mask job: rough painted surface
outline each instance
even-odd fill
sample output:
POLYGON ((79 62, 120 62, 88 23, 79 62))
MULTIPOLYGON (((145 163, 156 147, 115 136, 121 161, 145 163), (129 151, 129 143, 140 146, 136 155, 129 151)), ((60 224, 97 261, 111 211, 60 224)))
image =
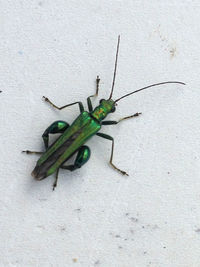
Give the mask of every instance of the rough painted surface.
POLYGON ((94 1, 90 0, 80 1, 63 0, 53 1, 15 1, 7 0, 0 3, 0 88, 3 92, 0 96, 0 149, 1 153, 0 168, 0 223, 1 239, 0 246, 0 266, 57 266, 150 267, 200 267, 199 249, 200 239, 200 141, 199 137, 200 115, 200 83, 199 79, 200 59, 200 26, 199 22, 200 6, 198 1, 152 1, 94 1), (188 86, 171 85, 139 93, 118 103, 118 111, 108 118, 116 119, 138 112, 142 112, 141 117, 125 121, 118 125, 104 127, 102 131, 115 137, 115 146, 114 163, 120 168, 128 172, 130 177, 122 177, 107 164, 110 154, 111 142, 95 137, 88 143, 92 152, 90 161, 82 168, 72 173, 62 170, 56 191, 52 192, 53 176, 40 182, 33 180, 30 174, 37 160, 37 156, 20 154, 23 149, 43 150, 41 134, 54 120, 64 120, 71 123, 79 113, 78 107, 71 107, 67 110, 59 111, 54 110, 41 99, 43 95, 48 97, 59 106, 78 100, 85 101, 86 97, 94 93, 96 76, 100 75, 100 98, 106 98, 110 92, 118 33, 122 36, 114 98, 151 83, 169 80, 180 80, 186 82, 188 86))

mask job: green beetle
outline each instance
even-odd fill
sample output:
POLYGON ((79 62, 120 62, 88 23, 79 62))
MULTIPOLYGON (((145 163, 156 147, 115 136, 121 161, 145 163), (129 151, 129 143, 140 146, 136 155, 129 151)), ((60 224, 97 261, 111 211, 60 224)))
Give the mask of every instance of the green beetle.
POLYGON ((80 114, 71 125, 64 121, 57 121, 51 124, 45 131, 42 136, 45 145, 46 151, 42 152, 28 151, 30 150, 22 151, 28 154, 34 153, 35 154, 42 154, 32 172, 32 176, 37 180, 41 180, 49 176, 54 173, 56 173, 56 178, 53 187, 53 191, 57 185, 58 173, 60 168, 72 171, 82 167, 89 159, 91 153, 89 147, 85 145, 88 139, 95 135, 112 141, 112 147, 110 159, 110 163, 112 167, 123 175, 128 175, 126 172, 116 167, 113 163, 114 140, 113 137, 103 133, 99 133, 99 131, 103 125, 108 125, 117 124, 123 120, 139 116, 142 113, 136 113, 130 116, 122 118, 117 121, 103 121, 109 113, 115 112, 117 102, 123 98, 135 93, 155 86, 172 83, 184 84, 183 82, 171 81, 158 83, 147 86, 132 92, 121 97, 114 101, 112 97, 115 81, 120 39, 119 35, 118 40, 115 64, 114 73, 111 92, 109 98, 100 100, 99 105, 94 109, 93 109, 90 97, 98 96, 100 78, 97 75, 96 84, 96 94, 88 97, 87 100, 88 108, 89 112, 84 110, 82 102, 76 102, 60 107, 58 107, 51 102, 47 97, 43 97, 45 101, 52 105, 55 109, 61 110, 67 107, 77 104, 79 104, 80 114), (60 137, 51 145, 49 147, 49 134, 54 134, 57 133, 61 133, 60 137), (77 154, 73 165, 65 165, 66 161, 74 155, 76 152, 77 154))

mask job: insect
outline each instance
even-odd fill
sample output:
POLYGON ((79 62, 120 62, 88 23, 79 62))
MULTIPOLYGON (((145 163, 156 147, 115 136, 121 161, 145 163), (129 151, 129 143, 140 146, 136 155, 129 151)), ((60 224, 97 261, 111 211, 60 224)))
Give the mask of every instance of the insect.
POLYGON ((42 136, 45 147, 45 152, 38 152, 26 150, 25 153, 30 154, 41 154, 41 156, 37 162, 35 167, 31 175, 37 180, 41 180, 55 173, 57 174, 53 186, 53 191, 57 185, 59 168, 73 171, 82 167, 89 160, 91 152, 89 147, 85 144, 87 140, 95 135, 106 139, 112 142, 111 154, 109 164, 117 171, 123 175, 128 175, 126 172, 120 169, 113 163, 114 141, 113 137, 98 131, 105 125, 112 125, 120 123, 121 121, 136 117, 137 117, 142 113, 136 113, 132 115, 122 118, 117 121, 109 120, 104 120, 108 114, 115 112, 117 103, 122 99, 140 91, 156 86, 173 83, 184 84, 183 82, 171 81, 163 82, 150 85, 137 90, 122 96, 115 100, 112 99, 115 82, 120 40, 120 36, 118 36, 118 40, 116 54, 114 72, 110 95, 108 99, 101 99, 98 106, 93 109, 91 98, 97 96, 98 96, 100 79, 97 75, 96 84, 96 93, 87 98, 88 110, 90 111, 85 111, 82 102, 79 101, 59 107, 52 103, 47 97, 43 97, 45 101, 55 108, 61 110, 70 106, 77 104, 80 110, 80 114, 71 125, 64 121, 59 120, 52 123, 44 132, 42 136), (49 146, 49 134, 54 134, 59 133, 61 134, 55 142, 49 146), (71 165, 66 165, 66 163, 76 152, 77 154, 74 163, 71 165))

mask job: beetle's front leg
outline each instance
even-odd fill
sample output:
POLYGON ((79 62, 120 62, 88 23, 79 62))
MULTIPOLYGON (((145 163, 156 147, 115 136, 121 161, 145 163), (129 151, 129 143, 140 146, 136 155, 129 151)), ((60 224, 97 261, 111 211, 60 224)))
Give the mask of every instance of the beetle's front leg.
MULTIPOLYGON (((79 148, 76 158, 73 165, 64 166, 64 162, 63 165, 59 168, 73 171, 77 169, 82 167, 89 159, 91 154, 90 148, 88 146, 84 145, 79 148)), ((53 185, 53 191, 57 185, 58 175, 59 169, 58 169, 56 173, 56 177, 55 181, 53 185)))
POLYGON ((76 102, 72 103, 59 107, 52 103, 47 97, 43 96, 44 100, 50 104, 50 105, 59 110, 61 110, 67 107, 77 104, 79 105, 80 112, 81 114, 84 110, 84 108, 82 102, 78 101, 80 102, 76 102))
POLYGON ((128 174, 124 171, 118 168, 114 165, 112 161, 113 161, 114 144, 114 140, 113 137, 110 136, 106 134, 102 133, 97 133, 96 135, 106 139, 112 141, 112 147, 110 159, 109 163, 110 163, 112 167, 123 175, 127 175, 128 177, 128 174))
POLYGON ((44 132, 42 136, 45 146, 46 150, 48 148, 49 140, 49 134, 63 133, 69 126, 69 124, 67 122, 59 120, 60 121, 56 121, 49 126, 44 132))
POLYGON ((102 125, 110 125, 117 124, 122 121, 128 119, 135 117, 137 117, 141 114, 143 113, 136 113, 130 116, 124 117, 120 119, 117 121, 104 121, 103 120, 102 125))
POLYGON ((95 94, 88 97, 87 100, 88 108, 89 112, 92 112, 93 110, 92 103, 90 98, 93 97, 98 96, 99 86, 100 80, 99 76, 97 76, 96 81, 96 93, 95 94))

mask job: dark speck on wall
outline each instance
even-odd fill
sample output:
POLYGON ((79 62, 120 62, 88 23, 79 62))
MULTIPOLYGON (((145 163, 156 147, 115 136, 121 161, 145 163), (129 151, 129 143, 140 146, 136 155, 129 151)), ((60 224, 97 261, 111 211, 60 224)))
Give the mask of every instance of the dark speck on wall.
POLYGON ((61 233, 62 232, 66 231, 66 228, 65 227, 59 226, 60 228, 61 233))
POLYGON ((137 216, 131 216, 130 213, 126 212, 128 213, 125 213, 125 216, 128 217, 129 221, 130 219, 131 221, 136 223, 137 221, 138 223, 138 217, 137 219, 138 214, 135 215, 137 216))
POLYGON ((173 46, 173 48, 172 46, 170 50, 169 50, 171 58, 175 57, 176 55, 176 50, 177 50, 175 46, 173 46))
POLYGON ((118 234, 115 234, 111 232, 108 234, 116 238, 120 238, 122 237, 118 234))
POLYGON ((42 229, 44 230, 45 228, 45 226, 41 225, 37 225, 37 228, 42 229))
POLYGON ((44 198, 40 198, 39 201, 46 201, 48 200, 44 198))
POLYGON ((138 222, 138 219, 134 217, 132 217, 129 219, 133 222, 138 222))
POLYGON ((159 229, 159 226, 155 224, 155 225, 148 224, 144 226, 143 224, 142 228, 144 229, 147 228, 145 229, 154 230, 159 229))
POLYGON ((73 211, 80 212, 81 212, 81 208, 78 208, 73 211))

